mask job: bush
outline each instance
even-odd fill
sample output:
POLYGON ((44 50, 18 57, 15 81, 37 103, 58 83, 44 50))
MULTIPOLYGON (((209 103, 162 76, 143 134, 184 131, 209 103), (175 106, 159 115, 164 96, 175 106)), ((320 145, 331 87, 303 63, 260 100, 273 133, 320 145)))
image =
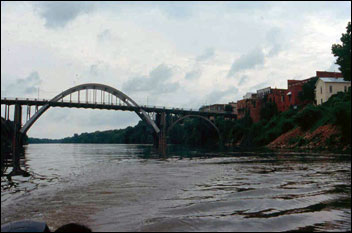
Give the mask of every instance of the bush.
POLYGON ((333 111, 332 109, 335 119, 335 124, 340 127, 340 128, 342 132, 342 138, 344 142, 349 143, 351 142, 351 102, 345 102, 343 103, 339 103, 334 106, 333 111))
POLYGON ((230 105, 225 105, 225 111, 228 112, 232 112, 233 111, 233 107, 230 105))
POLYGON ((318 79, 318 77, 315 77, 313 78, 303 85, 302 90, 299 94, 299 99, 304 102, 304 101, 313 102, 314 102, 315 98, 315 85, 318 79))
POLYGON ((262 108, 261 107, 260 114, 260 118, 264 120, 269 120, 273 117, 278 114, 277 104, 270 102, 266 102, 262 108))
POLYGON ((288 119, 286 120, 284 120, 281 125, 281 133, 285 133, 289 131, 295 127, 295 126, 292 120, 288 119))
POLYGON ((297 123, 303 130, 307 130, 313 126, 315 122, 320 119, 323 114, 321 109, 312 105, 309 105, 301 111, 296 114, 294 118, 294 119, 297 123))

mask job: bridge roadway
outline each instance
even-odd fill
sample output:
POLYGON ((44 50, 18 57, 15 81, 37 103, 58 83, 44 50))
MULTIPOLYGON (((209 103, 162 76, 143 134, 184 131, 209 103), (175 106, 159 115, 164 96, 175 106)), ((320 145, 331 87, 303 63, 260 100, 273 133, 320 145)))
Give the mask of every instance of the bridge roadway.
MULTIPOLYGON (((50 101, 46 99, 34 99, 8 98, 1 98, 1 105, 15 105, 17 104, 25 106, 42 106, 48 104, 52 107, 62 107, 75 108, 98 109, 110 110, 133 111, 137 111, 140 109, 137 107, 111 103, 103 103, 81 102, 70 101, 64 100, 56 102, 50 101)), ((140 105, 139 107, 143 109, 145 112, 164 113, 170 114, 193 115, 198 115, 207 117, 212 116, 221 116, 227 118, 236 119, 237 115, 232 113, 222 112, 214 112, 210 111, 206 112, 196 110, 179 108, 169 108, 156 106, 152 106, 140 105)))

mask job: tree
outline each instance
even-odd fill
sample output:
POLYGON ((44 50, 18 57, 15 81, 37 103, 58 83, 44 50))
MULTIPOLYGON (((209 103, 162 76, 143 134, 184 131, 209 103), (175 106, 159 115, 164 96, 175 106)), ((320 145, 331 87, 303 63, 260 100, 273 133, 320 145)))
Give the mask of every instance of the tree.
POLYGON ((225 111, 228 112, 232 112, 233 111, 233 107, 230 105, 225 105, 225 111))
POLYGON ((343 33, 341 38, 340 39, 342 43, 342 45, 338 44, 333 44, 332 47, 332 52, 335 57, 337 57, 336 64, 340 66, 339 69, 342 73, 345 80, 350 81, 351 79, 351 22, 348 22, 348 24, 346 28, 347 29, 347 33, 343 33))
POLYGON ((278 111, 277 106, 274 102, 270 102, 270 101, 268 102, 264 102, 264 103, 260 111, 260 118, 263 120, 269 121, 271 118, 278 114, 278 111))
POLYGON ((313 78, 303 85, 302 90, 299 94, 298 96, 301 101, 314 102, 315 98, 315 85, 318 79, 318 77, 315 77, 313 78))

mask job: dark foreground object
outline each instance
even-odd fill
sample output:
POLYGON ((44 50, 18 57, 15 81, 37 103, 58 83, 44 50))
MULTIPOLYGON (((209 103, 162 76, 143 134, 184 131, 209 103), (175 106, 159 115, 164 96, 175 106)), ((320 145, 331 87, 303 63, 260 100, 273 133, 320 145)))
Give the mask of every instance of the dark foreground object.
MULTIPOLYGON (((1 232, 51 232, 49 228, 45 222, 40 222, 28 220, 24 220, 22 221, 18 221, 5 224, 1 226, 1 232)), ((73 223, 71 223, 62 226, 55 231, 56 232, 92 232, 92 230, 85 226, 73 223)))

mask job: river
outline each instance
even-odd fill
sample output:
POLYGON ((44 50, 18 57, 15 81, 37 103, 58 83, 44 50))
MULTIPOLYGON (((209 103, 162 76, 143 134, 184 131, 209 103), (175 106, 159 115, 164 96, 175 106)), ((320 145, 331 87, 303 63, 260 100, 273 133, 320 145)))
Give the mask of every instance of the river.
POLYGON ((185 151, 174 150, 166 157, 157 156, 149 145, 55 144, 31 144, 26 146, 24 166, 31 173, 31 177, 14 177, 11 183, 3 177, 1 181, 1 224, 17 220, 28 219, 46 221, 52 230, 63 224, 77 222, 88 226, 95 231, 321 231, 351 231, 351 155, 324 153, 266 152, 220 152, 189 150, 185 151))

